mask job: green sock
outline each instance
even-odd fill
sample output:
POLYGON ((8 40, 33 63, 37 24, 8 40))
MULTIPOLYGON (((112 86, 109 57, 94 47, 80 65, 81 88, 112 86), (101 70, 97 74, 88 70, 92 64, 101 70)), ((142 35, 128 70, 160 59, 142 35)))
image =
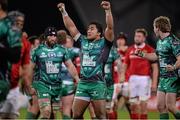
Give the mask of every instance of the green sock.
POLYGON ((27 112, 26 120, 27 119, 36 119, 36 114, 35 114, 31 112, 27 112))
POLYGON ((167 113, 160 113, 160 118, 161 120, 165 120, 169 119, 169 114, 167 113))
POLYGON ((180 119, 180 111, 177 111, 174 116, 176 119, 180 119))
POLYGON ((63 114, 63 119, 71 119, 71 117, 67 115, 63 114))

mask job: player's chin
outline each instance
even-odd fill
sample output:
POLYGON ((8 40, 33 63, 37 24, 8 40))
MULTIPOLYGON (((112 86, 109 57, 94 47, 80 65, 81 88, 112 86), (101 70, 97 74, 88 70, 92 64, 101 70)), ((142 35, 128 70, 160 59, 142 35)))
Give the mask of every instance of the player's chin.
POLYGON ((86 37, 90 40, 93 40, 96 39, 92 36, 88 36, 86 37))

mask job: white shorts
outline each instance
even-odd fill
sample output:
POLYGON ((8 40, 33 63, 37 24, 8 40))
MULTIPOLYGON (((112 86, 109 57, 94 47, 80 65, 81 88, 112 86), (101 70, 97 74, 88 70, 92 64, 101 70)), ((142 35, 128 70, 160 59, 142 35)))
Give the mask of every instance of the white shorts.
POLYGON ((150 76, 143 76, 135 75, 131 75, 129 81, 129 94, 130 100, 128 101, 132 102, 145 101, 149 99, 150 98, 151 88, 151 81, 150 76))
POLYGON ((5 101, 3 101, 0 105, 0 113, 13 114, 19 116, 19 102, 18 104, 20 92, 19 89, 19 87, 17 87, 15 88, 10 90, 5 101))

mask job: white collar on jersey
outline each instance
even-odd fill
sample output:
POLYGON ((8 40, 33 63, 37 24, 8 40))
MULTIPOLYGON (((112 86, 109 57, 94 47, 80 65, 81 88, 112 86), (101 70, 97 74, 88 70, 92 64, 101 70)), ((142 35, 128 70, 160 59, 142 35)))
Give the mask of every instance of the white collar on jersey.
POLYGON ((133 46, 137 49, 138 48, 144 48, 145 47, 145 43, 142 43, 142 44, 138 46, 136 44, 133 46))

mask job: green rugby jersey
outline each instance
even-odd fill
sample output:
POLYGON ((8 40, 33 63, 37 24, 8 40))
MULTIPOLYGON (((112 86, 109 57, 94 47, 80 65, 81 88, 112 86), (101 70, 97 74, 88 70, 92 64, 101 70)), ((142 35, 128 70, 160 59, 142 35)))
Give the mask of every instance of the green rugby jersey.
POLYGON ((105 82, 104 77, 104 66, 108 58, 109 54, 111 48, 113 43, 109 41, 104 38, 102 38, 98 40, 95 41, 89 40, 85 36, 81 35, 77 40, 79 43, 81 47, 80 50, 81 67, 80 74, 81 81, 91 81, 89 82, 101 81, 105 82))
POLYGON ((174 65, 176 61, 176 57, 180 55, 180 40, 178 40, 174 35, 170 35, 165 38, 161 40, 158 40, 156 48, 156 51, 159 58, 160 70, 160 77, 176 77, 178 76, 178 72, 176 71, 172 71, 170 72, 166 70, 166 66, 169 65, 167 64, 174 65))
POLYGON ((33 61, 36 65, 35 72, 35 81, 42 81, 44 83, 52 85, 56 85, 57 83, 61 83, 61 68, 62 62, 64 62, 70 59, 69 53, 68 53, 67 49, 62 47, 59 45, 54 45, 54 47, 53 48, 49 48, 46 44, 42 44, 32 52, 32 63, 33 61))
POLYGON ((4 17, 6 18, 0 19, 0 48, 5 50, 1 51, 0 60, 0 80, 10 80, 10 74, 13 61, 9 58, 14 58, 18 56, 20 57, 21 51, 20 53, 21 43, 21 38, 22 34, 21 30, 14 26, 12 20, 8 17, 4 17), (16 56, 7 53, 3 53, 3 51, 13 51, 14 49, 17 53, 16 52, 16 56), (14 48, 18 48, 18 50, 16 49, 14 48), (6 54, 6 58, 4 57, 6 54))
POLYGON ((114 63, 118 58, 119 60, 120 56, 117 51, 118 50, 114 47, 112 47, 110 52, 109 55, 109 56, 104 68, 105 75, 105 79, 108 87, 109 86, 110 86, 114 84, 113 76, 114 68, 114 63))

